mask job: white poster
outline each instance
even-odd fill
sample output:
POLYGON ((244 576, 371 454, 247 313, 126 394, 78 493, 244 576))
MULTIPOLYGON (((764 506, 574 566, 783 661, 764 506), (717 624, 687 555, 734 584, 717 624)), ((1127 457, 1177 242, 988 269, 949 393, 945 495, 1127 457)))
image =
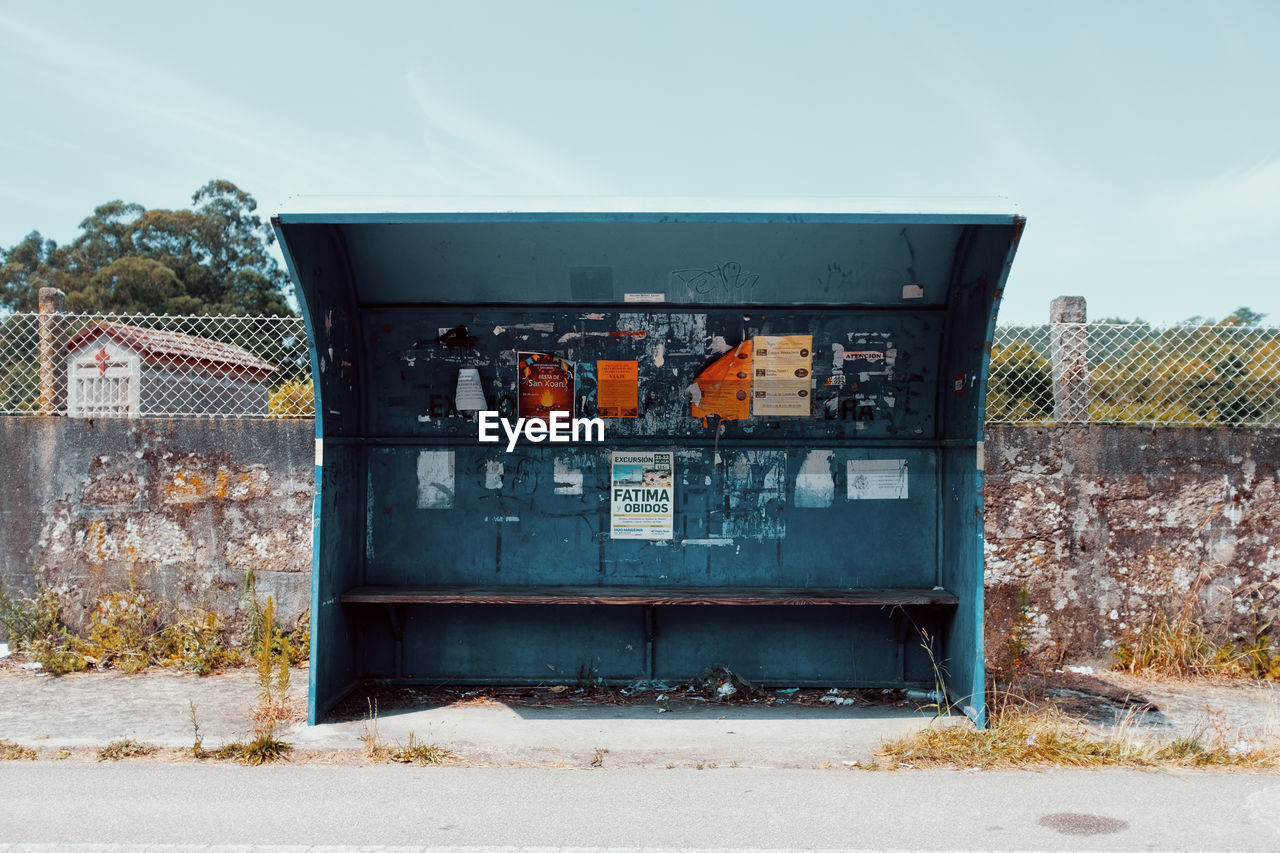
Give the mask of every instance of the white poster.
POLYGON ((456 385, 455 396, 455 409, 459 412, 482 411, 488 408, 484 395, 482 382, 477 368, 464 368, 459 371, 456 385))
POLYGON ((774 336, 758 336, 754 337, 752 414, 756 416, 809 416, 811 411, 810 391, 812 366, 812 335, 778 335, 774 336))
POLYGON ((848 460, 847 466, 848 496, 849 500, 908 499, 908 470, 906 460, 848 460))
POLYGON ((673 539, 674 495, 673 452, 618 452, 611 452, 611 539, 668 540, 673 539))

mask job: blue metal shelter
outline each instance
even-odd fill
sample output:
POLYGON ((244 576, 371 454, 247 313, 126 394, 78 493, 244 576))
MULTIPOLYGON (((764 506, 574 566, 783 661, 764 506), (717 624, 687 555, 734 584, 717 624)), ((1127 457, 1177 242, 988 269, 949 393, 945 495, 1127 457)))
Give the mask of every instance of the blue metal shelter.
POLYGON ((790 686, 932 686, 941 672, 951 701, 983 721, 982 427, 987 362, 996 309, 1025 220, 1010 203, 992 200, 930 204, 852 200, 551 200, 299 200, 272 217, 312 336, 316 416, 316 479, 309 720, 314 722, 360 681, 538 684, 686 679, 721 664, 757 683, 790 686), (589 419, 611 411, 616 398, 634 394, 635 410, 604 419, 604 443, 480 442, 478 405, 516 421, 533 353, 556 359, 570 379, 572 415, 589 419), (674 500, 644 539, 618 535, 617 453, 668 459, 674 500), (748 416, 696 418, 692 408, 717 361, 741 348, 756 353, 748 416))

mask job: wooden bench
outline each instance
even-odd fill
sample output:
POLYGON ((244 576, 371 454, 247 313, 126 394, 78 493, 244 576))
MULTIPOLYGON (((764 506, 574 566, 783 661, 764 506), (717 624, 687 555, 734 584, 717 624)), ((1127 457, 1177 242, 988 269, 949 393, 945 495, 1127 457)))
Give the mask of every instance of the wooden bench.
POLYGON ((905 681, 905 642, 912 622, 903 613, 914 608, 950 608, 958 605, 958 596, 942 588, 882 589, 757 587, 540 586, 446 586, 372 585, 352 588, 339 597, 344 605, 385 605, 394 644, 394 670, 398 678, 403 675, 403 607, 407 605, 434 604, 516 605, 523 604, 607 605, 644 606, 644 678, 654 678, 654 607, 664 605, 811 606, 878 606, 894 608, 892 617, 898 646, 898 665, 905 681))
POLYGON ((956 595, 941 588, 921 589, 882 589, 731 587, 533 586, 510 587, 488 586, 361 586, 341 594, 340 601, 345 604, 555 604, 654 605, 815 605, 955 606, 959 601, 956 595))

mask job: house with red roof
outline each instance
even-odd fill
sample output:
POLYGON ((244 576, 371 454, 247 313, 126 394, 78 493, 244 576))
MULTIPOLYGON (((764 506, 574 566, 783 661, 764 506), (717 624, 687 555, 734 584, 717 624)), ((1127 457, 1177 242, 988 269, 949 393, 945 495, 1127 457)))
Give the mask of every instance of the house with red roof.
POLYGON ((267 416, 269 381, 279 368, 240 346, 176 332, 149 329, 116 322, 100 321, 88 325, 70 337, 67 346, 68 415, 74 417, 201 416, 267 416))

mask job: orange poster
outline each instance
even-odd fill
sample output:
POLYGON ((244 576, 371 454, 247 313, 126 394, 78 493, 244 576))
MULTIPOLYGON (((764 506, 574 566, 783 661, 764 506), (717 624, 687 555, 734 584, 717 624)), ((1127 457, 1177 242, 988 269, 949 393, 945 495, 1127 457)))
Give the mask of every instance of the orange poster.
POLYGON ((597 361, 597 410, 600 417, 613 418, 631 418, 638 417, 638 361, 597 361))
POLYGON ((550 354, 540 353, 518 352, 518 417, 532 418, 550 422, 550 413, 554 411, 566 411, 572 418, 574 411, 574 365, 550 354))
POLYGON ((717 415, 723 420, 747 419, 750 414, 750 398, 752 382, 752 340, 747 340, 712 364, 699 375, 691 389, 694 399, 691 412, 694 417, 717 415))

